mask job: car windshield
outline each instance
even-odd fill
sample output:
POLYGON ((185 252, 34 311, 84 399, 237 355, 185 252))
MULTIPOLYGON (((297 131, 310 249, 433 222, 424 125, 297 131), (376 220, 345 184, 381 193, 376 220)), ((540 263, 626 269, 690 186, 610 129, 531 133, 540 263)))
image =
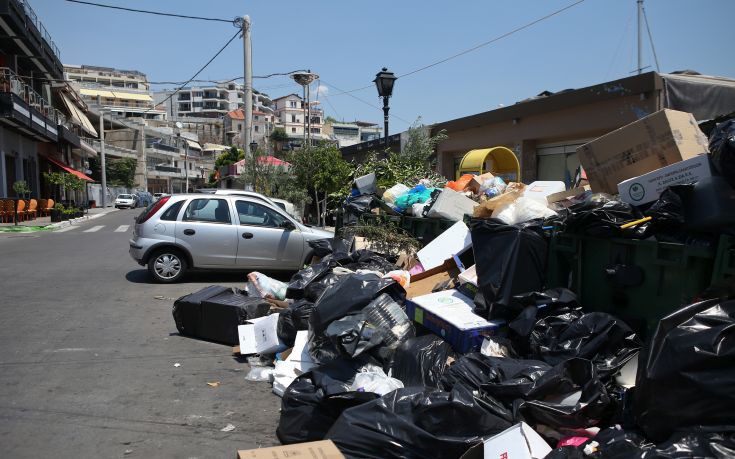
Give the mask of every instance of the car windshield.
POLYGON ((132 195, 126 194, 121 194, 117 196, 119 197, 117 198, 122 199, 132 199, 132 195))

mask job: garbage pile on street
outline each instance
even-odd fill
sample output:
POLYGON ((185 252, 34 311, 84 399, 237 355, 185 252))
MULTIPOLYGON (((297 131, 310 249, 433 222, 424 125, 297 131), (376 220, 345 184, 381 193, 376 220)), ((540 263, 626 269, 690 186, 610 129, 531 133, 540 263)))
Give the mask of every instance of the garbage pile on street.
POLYGON ((461 177, 442 188, 432 188, 429 183, 398 184, 379 193, 374 176, 359 177, 343 209, 345 227, 373 215, 409 215, 448 220, 447 227, 413 257, 394 258, 363 249, 350 251, 352 244, 339 238, 314 242, 312 262, 285 283, 259 273, 250 273, 243 290, 212 286, 176 300, 173 314, 180 333, 232 345, 251 364, 247 379, 272 384, 273 392, 283 399, 276 435, 284 447, 341 458, 572 458, 735 457, 735 300, 731 299, 735 267, 735 122, 717 126, 708 143, 695 124, 679 123, 680 113, 664 110, 581 147, 588 156, 569 188, 562 182, 537 182, 526 185, 491 172, 461 177), (644 140, 657 157, 651 164, 644 148, 609 145, 635 141, 639 123, 658 134, 644 140), (675 149, 685 158, 663 160, 675 149), (675 131, 679 141, 669 142, 664 134, 675 131), (609 152, 622 150, 627 162, 609 152))

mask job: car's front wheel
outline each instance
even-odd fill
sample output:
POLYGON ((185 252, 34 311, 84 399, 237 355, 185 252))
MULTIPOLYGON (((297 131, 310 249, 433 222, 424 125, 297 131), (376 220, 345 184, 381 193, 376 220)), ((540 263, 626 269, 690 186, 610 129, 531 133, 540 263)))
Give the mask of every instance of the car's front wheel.
POLYGON ((186 259, 180 251, 173 249, 163 249, 154 253, 148 261, 148 271, 154 281, 161 283, 174 283, 179 281, 184 275, 187 269, 186 259))

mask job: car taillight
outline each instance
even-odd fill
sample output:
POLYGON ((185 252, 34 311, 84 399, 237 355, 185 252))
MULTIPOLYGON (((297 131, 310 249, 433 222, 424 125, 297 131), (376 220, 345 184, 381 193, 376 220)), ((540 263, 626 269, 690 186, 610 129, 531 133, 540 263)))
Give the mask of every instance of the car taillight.
POLYGON ((150 208, 147 212, 145 212, 138 217, 137 222, 138 224, 142 224, 159 211, 166 203, 170 198, 170 196, 166 196, 161 198, 152 206, 150 208))

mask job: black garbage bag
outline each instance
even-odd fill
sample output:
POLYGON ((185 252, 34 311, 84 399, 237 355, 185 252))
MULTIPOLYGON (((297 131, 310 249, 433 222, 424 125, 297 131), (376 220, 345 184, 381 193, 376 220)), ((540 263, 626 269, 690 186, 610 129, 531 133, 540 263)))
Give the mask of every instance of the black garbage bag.
POLYGON ((605 380, 621 369, 629 360, 637 355, 642 346, 641 340, 624 322, 606 313, 595 312, 582 315, 577 310, 562 315, 546 317, 538 321, 529 337, 530 357, 555 365, 571 358, 578 357, 590 360, 594 363, 601 378, 605 380))
POLYGON ((315 307, 313 303, 304 299, 295 301, 289 305, 289 310, 291 311, 292 319, 297 330, 297 331, 308 330, 309 318, 315 307))
POLYGON ((318 363, 324 363, 339 357, 340 353, 326 334, 327 329, 333 321, 352 315, 357 314, 375 298, 384 292, 400 303, 401 305, 405 296, 405 292, 401 286, 391 279, 383 279, 374 274, 348 274, 340 277, 336 283, 328 287, 319 298, 309 319, 309 351, 313 360, 318 363))
POLYGON ((711 162, 717 173, 726 179, 731 186, 735 188, 735 119, 731 119, 717 125, 711 133, 709 139, 709 147, 711 162))
POLYGON ((360 313, 351 315, 332 321, 325 332, 325 337, 329 339, 341 356, 349 358, 357 357, 378 346, 383 344, 384 336, 381 331, 375 328, 368 323, 364 314, 360 313))
POLYGON ((732 426, 735 412, 735 331, 735 300, 720 301, 715 299, 697 303, 684 307, 661 319, 649 345, 639 361, 634 398, 634 406, 636 421, 650 439, 657 441, 665 440, 674 430, 683 430, 698 426, 711 426, 713 431, 719 426, 732 426))
POLYGON ((325 290, 331 285, 335 284, 343 274, 332 272, 330 272, 325 275, 320 277, 319 279, 308 284, 304 292, 304 298, 309 301, 316 302, 325 290))
POLYGON ((483 437, 496 434, 511 426, 509 422, 494 415, 473 398, 472 393, 461 387, 449 392, 432 389, 413 387, 396 390, 378 399, 344 411, 327 434, 326 438, 332 440, 347 458, 373 458, 378 459, 401 458, 458 458, 471 447, 479 443, 483 437))
POLYGON ((450 344, 441 338, 433 334, 408 339, 397 348, 394 354, 391 368, 393 377, 402 381, 405 387, 417 386, 434 388, 439 386, 439 381, 447 368, 457 357, 450 344))
POLYGON ((735 457, 735 435, 732 431, 723 433, 719 432, 695 431, 690 432, 677 432, 667 441, 657 445, 653 450, 649 451, 644 455, 644 459, 650 458, 671 459, 704 458, 730 459, 735 457))
POLYGON ((555 288, 540 292, 530 292, 513 296, 508 306, 498 304, 494 305, 491 315, 495 317, 500 317, 508 321, 510 330, 520 337, 527 337, 539 319, 553 315, 563 314, 582 310, 575 294, 570 290, 563 288, 555 288))
POLYGON ((590 454, 582 456, 586 458, 605 459, 636 459, 651 458, 658 457, 650 455, 654 447, 654 445, 636 432, 621 429, 616 426, 601 430, 596 436, 575 449, 579 452, 583 451, 586 446, 590 449, 590 454))
POLYGON ((363 249, 353 252, 350 256, 350 261, 346 262, 342 261, 341 264, 343 267, 354 271, 359 270, 368 270, 380 272, 384 274, 391 271, 399 269, 396 265, 383 257, 369 250, 363 249))
POLYGON ((363 214, 368 213, 374 208, 378 207, 375 195, 371 194, 363 194, 365 195, 356 196, 347 198, 343 206, 343 225, 344 227, 356 225, 359 221, 359 217, 363 214))
POLYGON ((281 443, 287 444, 321 440, 341 413, 346 409, 375 399, 379 395, 369 392, 354 392, 349 390, 356 374, 365 362, 358 360, 337 360, 316 368, 296 378, 284 392, 281 405, 281 414, 276 434, 281 443))
MULTIPOLYGON (((538 291, 543 288, 546 267, 547 247, 539 222, 534 221, 516 225, 508 225, 496 219, 473 219, 470 224, 472 242, 480 291, 487 307, 492 311, 494 303, 509 304, 511 296, 532 291, 538 291)), ((476 311, 485 317, 493 319, 489 311, 476 311)))
POLYGON ((280 341, 289 348, 294 345, 298 329, 297 328, 293 316, 293 310, 287 309, 279 313, 277 328, 277 336, 280 341))
POLYGON ((332 243, 332 239, 321 239, 319 240, 313 240, 308 242, 309 247, 313 250, 314 256, 322 258, 329 255, 333 252, 332 243))
POLYGON ((313 283, 317 282, 322 278, 331 272, 331 269, 337 266, 337 262, 329 258, 300 270, 292 276, 289 282, 286 293, 286 298, 299 300, 298 299, 304 298, 306 289, 313 283))
POLYGON ((635 207, 623 201, 611 201, 593 194, 592 198, 582 203, 576 204, 570 207, 568 215, 564 221, 565 231, 572 233, 600 237, 614 237, 643 238, 647 237, 648 222, 622 231, 620 225, 643 218, 642 213, 635 207))
POLYGON ((663 242, 686 243, 688 235, 684 230, 686 223, 685 199, 693 190, 694 186, 691 184, 684 184, 669 186, 662 192, 658 200, 653 203, 643 214, 647 217, 651 217, 652 219, 645 233, 655 236, 656 240, 663 242))
MULTIPOLYGON (((590 360, 575 358, 560 363, 540 376, 526 396, 526 401, 515 403, 520 419, 531 425, 542 424, 555 429, 562 428, 574 428, 598 426, 607 426, 618 410, 616 400, 610 396, 603 382, 598 378, 595 366, 590 360)), ((483 390, 494 396, 492 389, 483 385, 483 390)))

